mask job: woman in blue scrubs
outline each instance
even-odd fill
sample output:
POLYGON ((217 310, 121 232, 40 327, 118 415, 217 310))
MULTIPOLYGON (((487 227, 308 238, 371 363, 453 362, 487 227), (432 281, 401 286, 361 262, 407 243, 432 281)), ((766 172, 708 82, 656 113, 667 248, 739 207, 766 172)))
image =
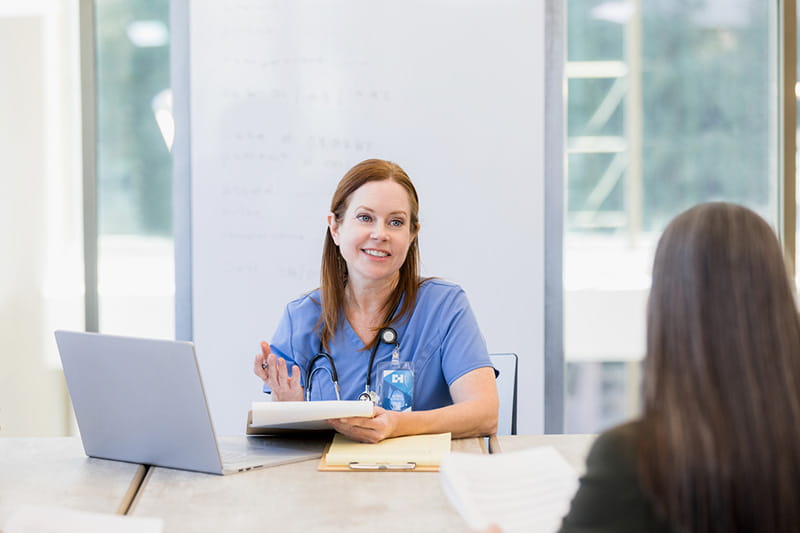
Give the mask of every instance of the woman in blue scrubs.
MULTIPOLYGON (((335 430, 362 442, 377 442, 389 437, 417 434, 451 432, 454 437, 483 436, 496 432, 498 405, 495 377, 484 341, 463 289, 441 279, 419 277, 418 220, 418 194, 406 173, 395 163, 374 159, 360 162, 342 178, 333 196, 324 247, 320 288, 289 303, 271 343, 262 342, 262 352, 255 357, 254 371, 264 382, 264 388, 276 401, 303 400, 306 375, 316 354, 324 350, 333 359, 343 400, 355 400, 364 391, 372 349, 377 345, 370 376, 373 390, 379 382, 378 370, 391 363, 395 345, 379 342, 378 334, 385 326, 395 329, 399 345, 399 365, 405 364, 413 369, 414 381, 410 410, 392 411, 376 406, 374 418, 350 418, 330 421, 335 430)), ((331 368, 326 358, 317 358, 312 367, 311 400, 336 400, 336 393, 328 371, 316 367, 331 368)), ((403 408, 402 400, 392 404, 403 408)))

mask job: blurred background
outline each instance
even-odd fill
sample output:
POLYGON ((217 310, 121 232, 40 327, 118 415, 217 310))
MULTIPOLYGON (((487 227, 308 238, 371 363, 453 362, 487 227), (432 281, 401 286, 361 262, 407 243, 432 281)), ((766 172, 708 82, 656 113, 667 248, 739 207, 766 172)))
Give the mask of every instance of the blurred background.
MULTIPOLYGON (((684 209, 702 201, 725 200, 748 205, 778 229, 781 186, 779 127, 779 3, 756 0, 566 0, 565 130, 564 327, 566 408, 565 433, 596 432, 638 413, 640 365, 644 352, 645 310, 654 245, 668 220, 684 209)), ((75 430, 52 330, 84 328, 84 288, 81 141, 80 1, 76 0, 1 0, 0 9, 0 223, 0 436, 71 435, 75 430)), ((174 134, 169 69, 170 45, 169 0, 94 0, 96 45, 97 215, 99 331, 173 339, 175 331, 170 148, 174 134)))

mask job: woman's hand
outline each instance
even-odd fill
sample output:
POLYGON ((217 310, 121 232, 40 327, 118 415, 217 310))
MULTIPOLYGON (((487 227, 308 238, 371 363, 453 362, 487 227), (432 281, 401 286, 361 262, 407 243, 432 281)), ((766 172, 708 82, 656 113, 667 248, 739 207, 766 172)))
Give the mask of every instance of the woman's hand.
POLYGON ((300 367, 294 365, 290 376, 285 359, 276 357, 271 351, 269 343, 261 341, 262 352, 256 356, 254 363, 254 371, 272 391, 272 399, 278 401, 303 401, 303 390, 300 380, 300 367))
POLYGON ((337 432, 341 433, 352 440, 368 443, 376 443, 393 436, 397 425, 397 417, 399 413, 391 411, 387 411, 380 407, 374 406, 374 418, 360 417, 353 417, 327 420, 330 424, 337 432))

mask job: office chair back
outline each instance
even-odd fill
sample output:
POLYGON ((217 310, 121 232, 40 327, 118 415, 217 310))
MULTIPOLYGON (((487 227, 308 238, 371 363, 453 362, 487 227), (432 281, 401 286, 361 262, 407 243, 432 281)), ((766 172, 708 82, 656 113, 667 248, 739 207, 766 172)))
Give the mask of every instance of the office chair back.
POLYGON ((491 362, 498 373, 496 380, 499 398, 499 410, 497 435, 513 435, 517 434, 516 420, 517 418, 517 384, 518 356, 514 353, 498 353, 490 355, 491 362))

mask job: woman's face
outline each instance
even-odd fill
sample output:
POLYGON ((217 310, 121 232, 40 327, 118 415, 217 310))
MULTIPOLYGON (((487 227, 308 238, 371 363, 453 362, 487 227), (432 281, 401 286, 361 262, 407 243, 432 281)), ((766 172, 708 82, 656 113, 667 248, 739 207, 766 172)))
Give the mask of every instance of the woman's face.
POLYGON ((334 214, 327 216, 331 235, 347 265, 349 280, 356 284, 366 284, 390 279, 397 275, 404 262, 410 245, 416 235, 411 233, 410 202, 405 188, 393 180, 366 182, 350 196, 346 210, 340 222, 336 222, 334 214))

